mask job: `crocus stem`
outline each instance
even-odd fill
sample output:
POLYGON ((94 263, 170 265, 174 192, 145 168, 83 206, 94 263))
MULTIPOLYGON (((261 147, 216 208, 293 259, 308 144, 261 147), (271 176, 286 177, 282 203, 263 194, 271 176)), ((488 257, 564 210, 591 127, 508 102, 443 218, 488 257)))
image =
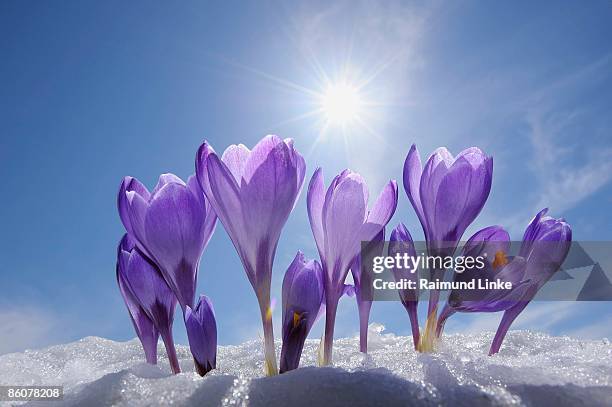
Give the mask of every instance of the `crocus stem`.
POLYGON ((418 346, 420 339, 420 335, 417 310, 416 304, 406 307, 410 321, 411 327, 414 346, 415 350, 418 350, 418 346))
POLYGON ((455 312, 452 308, 447 305, 446 304, 442 311, 438 320, 436 330, 436 338, 440 338, 441 335, 444 329, 444 326, 446 321, 449 317, 455 313, 455 312))
POLYGON ((519 303, 512 308, 505 311, 499 326, 497 330, 489 351, 489 356, 499 352, 502 343, 506 335, 509 328, 513 322, 526 306, 527 302, 523 303, 519 303))
POLYGON ((431 290, 428 305, 428 318, 432 313, 435 314, 437 313, 437 306, 439 299, 439 291, 437 290, 431 290))
POLYGON ((426 323, 424 335, 420 337, 420 340, 418 348, 419 352, 433 352, 434 348, 435 336, 435 331, 437 323, 437 307, 434 307, 432 312, 429 313, 426 323))
POLYGON ((331 364, 332 360, 333 339, 334 333, 334 328, 338 302, 336 299, 331 301, 327 301, 326 306, 326 315, 325 326, 324 341, 322 366, 326 366, 331 364))
POLYGON ((164 343, 171 368, 173 373, 177 374, 181 372, 180 367, 176 353, 171 327, 170 330, 164 332, 160 332, 160 334, 164 343))
POLYGON ((368 327, 369 318, 372 302, 370 301, 363 301, 358 304, 359 311, 360 333, 360 352, 367 353, 368 327))
POLYGON ((265 366, 266 374, 269 376, 273 376, 278 374, 278 369, 276 360, 272 316, 270 306, 269 293, 266 300, 260 301, 260 309, 261 313, 264 337, 264 348, 265 366))

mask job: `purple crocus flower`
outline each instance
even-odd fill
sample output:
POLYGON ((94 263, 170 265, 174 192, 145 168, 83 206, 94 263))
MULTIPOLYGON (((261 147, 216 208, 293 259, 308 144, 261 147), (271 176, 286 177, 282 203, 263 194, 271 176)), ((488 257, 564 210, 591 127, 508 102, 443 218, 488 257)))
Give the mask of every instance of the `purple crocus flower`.
POLYGON ((158 269, 149 259, 145 257, 135 245, 135 241, 126 233, 120 243, 118 248, 117 277, 121 291, 130 309, 133 321, 146 353, 148 362, 154 363, 157 344, 158 332, 164 342, 172 371, 176 373, 181 372, 175 350, 172 333, 173 318, 177 300, 158 269), (131 308, 137 308, 138 312, 134 315, 131 308), (144 334, 146 338, 145 342, 140 336, 144 334), (154 326, 153 332, 149 322, 154 326))
POLYGON ((397 205, 397 183, 391 180, 384 188, 371 210, 367 209, 368 197, 368 190, 364 180, 359 174, 346 170, 334 178, 326 192, 324 185, 322 171, 319 167, 315 172, 309 184, 307 202, 310 223, 321 259, 324 279, 326 310, 326 320, 322 362, 323 365, 330 364, 332 359, 333 334, 338 302, 345 289, 344 284, 350 264, 359 251, 361 241, 371 241, 385 226, 393 215, 397 205))
MULTIPOLYGON (((510 249, 510 237, 508 233, 503 227, 495 225, 480 230, 470 237, 463 248, 462 256, 475 258, 482 257, 486 268, 478 269, 474 266, 461 273, 455 273, 454 280, 458 282, 484 276, 491 279, 502 277, 511 271, 514 276, 521 276, 524 269, 524 260, 521 256, 511 260, 506 259, 510 249)), ((441 313, 437 323, 436 336, 440 337, 447 319, 456 312, 481 312, 485 307, 485 297, 500 294, 481 290, 466 293, 462 290, 451 290, 448 300, 441 313)))
POLYGON ((299 250, 285 274, 282 287, 282 331, 283 339, 280 360, 280 373, 295 369, 299 366, 299 362, 305 341, 323 306, 324 296, 323 278, 321 266, 316 260, 306 260, 299 250))
POLYGON ((136 178, 125 177, 121 184, 118 196, 118 207, 121 220, 129 234, 135 238, 138 248, 148 257, 156 263, 165 279, 177 298, 183 310, 188 306, 193 306, 200 257, 214 230, 216 217, 205 197, 195 177, 191 176, 186 184, 174 174, 163 174, 151 194, 136 178))
POLYGON ((196 159, 196 172, 200 185, 225 228, 239 255, 248 278, 257 296, 264 332, 266 370, 269 375, 278 374, 275 354, 273 328, 270 313, 270 291, 272 268, 275 254, 281 231, 293 208, 301 190, 304 178, 305 164, 303 157, 295 150, 292 139, 283 140, 276 136, 266 136, 251 151, 243 145, 233 145, 227 148, 220 159, 207 141, 200 147, 196 159))
MULTIPOLYGON (((404 224, 400 222, 391 233, 388 251, 390 257, 402 256, 405 254, 413 258, 417 257, 412 237, 404 224)), ((400 299, 408 314, 410 321, 414 346, 416 351, 418 347, 420 336, 419 325, 417 311, 419 293, 418 284, 417 288, 413 290, 407 288, 398 290, 400 299)), ((394 278, 397 282, 404 280, 409 281, 414 281, 416 285, 419 277, 418 270, 412 270, 404 268, 394 268, 392 270, 394 278)))
POLYGON ((572 233, 570 225, 562 218, 556 219, 546 215, 549 209, 545 208, 536 215, 526 229, 519 254, 526 261, 525 272, 523 280, 530 281, 526 288, 521 289, 525 292, 517 302, 512 297, 508 302, 513 305, 506 309, 492 343, 489 353, 490 356, 498 352, 509 328, 516 318, 534 297, 540 288, 557 272, 564 261, 571 245, 572 233))
POLYGON ((440 317, 438 332, 442 331, 445 321, 455 312, 494 312, 505 311, 490 349, 489 355, 497 353, 510 326, 514 320, 535 296, 540 288, 558 271, 568 253, 571 242, 571 227, 562 219, 556 219, 546 215, 548 209, 543 209, 529 224, 524 235, 519 255, 496 265, 498 258, 504 258, 509 248, 509 237, 501 227, 489 227, 478 232, 466 243, 466 251, 473 255, 483 255, 487 253, 487 258, 496 260, 487 262, 485 270, 480 272, 490 277, 512 283, 512 290, 488 290, 470 294, 469 298, 457 291, 451 293, 449 300, 440 317))
POLYGON ((217 331, 215 315, 212 303, 207 296, 201 295, 198 302, 193 310, 188 306, 186 307, 184 317, 190 349, 194 358, 195 366, 197 373, 202 377, 211 370, 216 368, 217 340, 217 331))
POLYGON ((159 336, 159 332, 156 328, 152 321, 133 295, 127 283, 124 271, 126 266, 121 255, 121 246, 124 246, 124 240, 129 239, 127 233, 122 240, 119 248, 118 259, 116 269, 116 276, 121 295, 125 303, 135 330, 143 348, 147 363, 153 364, 157 364, 157 345, 159 336))
POLYGON ((360 329, 360 352, 367 353, 368 325, 371 308, 372 304, 372 300, 366 299, 362 288, 366 285, 371 285, 371 268, 373 257, 382 256, 385 243, 385 232, 384 227, 365 248, 362 248, 353 261, 350 268, 353 277, 355 296, 358 306, 360 329))
MULTIPOLYGON (((452 255, 466 228, 472 223, 483 207, 489 195, 492 180, 493 158, 485 155, 480 149, 473 147, 464 150, 455 157, 444 147, 435 150, 422 168, 419 152, 414 144, 406 157, 403 174, 404 188, 422 226, 430 256, 443 256, 452 255)), ((429 298, 428 315, 425 333, 421 338, 421 350, 432 351, 439 295, 439 291, 432 291, 429 298)), ((430 279, 437 280, 441 278, 443 270, 432 270, 430 279)))

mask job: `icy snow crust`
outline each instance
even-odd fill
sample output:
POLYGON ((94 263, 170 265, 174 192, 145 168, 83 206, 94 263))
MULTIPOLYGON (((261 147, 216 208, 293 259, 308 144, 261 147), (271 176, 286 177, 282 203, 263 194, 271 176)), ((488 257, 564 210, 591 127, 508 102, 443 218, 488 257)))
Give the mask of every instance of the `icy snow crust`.
POLYGON ((61 402, 32 402, 27 405, 58 405, 77 406, 100 405, 135 406, 154 405, 203 406, 331 406, 490 405, 541 405, 568 406, 583 405, 612 406, 612 346, 608 340, 588 341, 564 337, 554 337, 532 331, 513 331, 509 333, 499 354, 493 357, 486 356, 493 333, 446 335, 436 354, 417 354, 412 349, 412 338, 383 333, 383 326, 372 324, 370 328, 369 355, 358 353, 358 338, 337 339, 334 343, 334 367, 315 368, 319 340, 309 340, 306 344, 299 369, 276 377, 263 378, 262 347, 261 341, 250 341, 238 346, 221 346, 218 355, 218 369, 201 378, 194 371, 191 356, 186 346, 178 346, 177 351, 183 373, 171 376, 166 356, 160 341, 158 366, 143 364, 143 353, 138 341, 118 342, 96 337, 88 337, 73 343, 0 356, 0 385, 64 385, 64 396, 61 402))

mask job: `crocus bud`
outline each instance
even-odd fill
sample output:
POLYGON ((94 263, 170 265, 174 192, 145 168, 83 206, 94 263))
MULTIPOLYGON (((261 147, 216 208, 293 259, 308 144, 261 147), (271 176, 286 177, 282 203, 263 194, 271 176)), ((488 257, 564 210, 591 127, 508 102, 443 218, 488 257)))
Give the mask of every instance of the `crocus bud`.
POLYGON ((207 296, 201 295, 193 311, 189 306, 186 307, 184 317, 190 349, 192 353, 197 373, 202 377, 211 370, 216 368, 217 340, 217 331, 215 315, 212 303, 207 296))
POLYGON ((320 263, 315 260, 305 260, 302 252, 298 251, 283 279, 283 346, 281 351, 280 368, 281 373, 296 369, 299 365, 306 338, 318 316, 325 298, 323 288, 323 274, 320 263))
MULTIPOLYGON (((410 320, 414 347, 417 349, 420 337, 417 309, 419 293, 417 284, 419 275, 417 270, 410 270, 403 268, 394 268, 392 270, 395 280, 399 282, 405 280, 414 281, 417 288, 413 289, 399 289, 399 295, 402 303, 408 314, 410 320)), ((389 256, 394 257, 399 254, 408 254, 408 256, 415 258, 416 254, 412 237, 404 224, 400 222, 391 233, 388 251, 389 256)))

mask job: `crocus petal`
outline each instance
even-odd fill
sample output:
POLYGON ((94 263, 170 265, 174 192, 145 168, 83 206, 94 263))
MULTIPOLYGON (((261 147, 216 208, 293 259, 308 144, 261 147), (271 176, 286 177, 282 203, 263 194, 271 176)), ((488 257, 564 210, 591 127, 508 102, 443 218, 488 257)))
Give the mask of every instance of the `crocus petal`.
POLYGON ((449 297, 449 304, 455 311, 464 312, 494 312, 503 311, 513 307, 521 300, 524 294, 529 287, 529 281, 523 280, 525 274, 526 264, 525 259, 517 256, 500 271, 495 277, 504 282, 511 282, 513 287, 511 290, 499 289, 479 290, 476 292, 471 292, 466 300, 458 301, 456 296, 449 297))
POLYGON ((151 195, 155 196, 159 191, 161 188, 168 184, 174 184, 185 185, 184 181, 177 176, 173 174, 169 173, 164 173, 163 175, 162 173, 158 179, 158 182, 151 193, 151 195))
MULTIPOLYGON (((318 250, 321 256, 324 254, 324 241, 323 222, 322 215, 326 192, 325 193, 323 176, 321 168, 317 168, 312 177, 308 187, 307 196, 307 206, 309 219, 311 227, 318 250)), ((323 256, 320 260, 324 261, 323 256)))
POLYGON ((128 310, 134 328, 143 348, 147 363, 153 364, 157 364, 157 345, 159 333, 152 321, 142 307, 138 303, 131 292, 121 270, 123 269, 118 265, 116 275, 120 292, 128 310))
POLYGON ((409 199, 421 223, 424 224, 425 222, 420 196, 420 186, 422 171, 422 166, 420 156, 417 148, 415 144, 413 144, 410 149, 404 164, 403 177, 404 188, 409 199))
POLYGON ((217 340, 217 331, 215 315, 212 303, 208 297, 202 295, 193 310, 188 306, 185 310, 184 317, 190 349, 194 358, 196 370, 202 377, 211 370, 216 368, 217 340))
POLYGON ((124 177, 120 186, 117 201, 118 209, 121 221, 129 234, 134 235, 129 214, 129 206, 126 192, 132 191, 141 196, 146 202, 149 198, 150 194, 146 187, 133 177, 124 177))
MULTIPOLYGON (((532 242, 536 240, 536 237, 539 227, 542 218, 546 216, 546 215, 549 210, 548 208, 544 208, 534 216, 534 217, 529 223, 524 233, 522 241, 527 242, 532 242)), ((522 255, 526 254, 523 251, 522 255)))
MULTIPOLYGON (((557 272, 564 261, 569 251, 572 238, 572 233, 570 225, 562 219, 556 219, 546 215, 548 209, 544 209, 531 221, 526 230, 520 251, 520 255, 525 257, 528 263, 525 275, 525 278, 532 280, 539 288, 543 285, 557 272)), ((524 300, 531 300, 531 298, 527 298, 524 300)))
POLYGON ((248 159, 251 154, 251 152, 247 147, 242 144, 237 145, 232 145, 227 148, 224 152, 221 158, 221 161, 224 162, 231 173, 236 182, 239 183, 243 176, 245 166, 248 159))
POLYGON ((333 192, 325 203, 323 209, 323 232, 325 236, 325 253, 327 258, 341 260, 338 267, 330 271, 331 280, 337 283, 343 282, 350 262, 358 252, 362 227, 365 219, 367 206, 368 192, 363 179, 357 173, 352 173, 339 182, 333 192))
MULTIPOLYGON (((312 316, 316 316, 323 300, 323 288, 321 268, 318 262, 311 260, 305 264, 303 269, 295 275, 290 290, 287 306, 287 310, 297 310, 301 313, 305 312, 312 316)), ((314 319, 309 319, 307 323, 309 329, 314 323, 314 319)), ((284 317, 294 317, 289 311, 284 317)))
POLYGON ((299 196, 302 188, 305 175, 306 169, 305 159, 298 153, 294 146, 294 143, 292 139, 285 139, 284 141, 289 148, 290 153, 292 160, 292 162, 296 169, 297 194, 299 196))
POLYGON ((298 368, 305 341, 308 335, 308 331, 306 321, 302 319, 305 314, 295 314, 297 317, 296 322, 290 322, 291 326, 283 333, 283 342, 281 350, 280 363, 280 374, 298 368))
POLYGON ((358 301, 362 301, 361 294, 361 287, 362 275, 365 276, 370 272, 373 257, 381 256, 383 251, 385 240, 385 231, 384 226, 373 239, 367 243, 366 247, 363 247, 366 241, 362 241, 362 246, 359 253, 355 256, 350 269, 352 274, 358 301))
POLYGON ((297 274, 305 267, 306 263, 304 255, 299 249, 292 262, 288 268, 283 279, 282 288, 282 309, 286 311, 288 304, 289 294, 291 291, 292 286, 297 274))
MULTIPOLYGON (((167 352, 171 367, 174 373, 180 373, 180 368, 176 354, 172 334, 172 328, 174 311, 176 304, 176 299, 155 264, 145 257, 134 244, 135 240, 126 234, 119 244, 118 251, 117 276, 120 288, 126 302, 131 302, 130 313, 133 309, 138 308, 138 313, 132 315, 135 326, 141 324, 148 319, 155 326, 155 350, 157 345, 158 333, 162 336, 167 352)), ((145 348, 148 360, 149 354, 145 348)))
POLYGON ((240 257, 244 260, 247 256, 242 252, 245 245, 241 239, 241 231, 245 230, 245 220, 242 211, 242 204, 238 185, 225 164, 218 158, 216 154, 210 154, 204 162, 206 166, 198 168, 198 180, 205 194, 228 234, 234 245, 241 255, 240 257))
POLYGON ((484 166, 473 168, 470 162, 462 157, 456 161, 440 183, 436 196, 449 198, 436 200, 434 212, 428 223, 433 226, 436 238, 442 241, 455 241, 460 239, 467 226, 472 223, 482 208, 490 190, 491 180, 484 166))
POLYGON ((217 217, 209 202, 205 197, 195 175, 193 175, 188 178, 187 186, 195 198, 199 201, 199 205, 204 211, 204 224, 201 233, 204 238, 202 246, 202 251, 206 247, 214 232, 217 221, 217 217))
POLYGON ((396 181, 392 180, 386 185, 369 212, 364 225, 360 233, 361 240, 364 241, 376 240, 375 236, 379 233, 389 221, 395 212, 397 207, 398 195, 398 190, 396 181))
POLYGON ((272 241, 277 241, 281 231, 294 205, 301 183, 297 184, 298 171, 291 159, 291 154, 287 145, 279 138, 275 136, 268 136, 258 143, 252 151, 245 165, 243 177, 240 185, 242 208, 245 219, 250 220, 245 223, 247 234, 258 240, 266 239, 272 241))
POLYGON ((127 211, 129 218, 129 227, 124 225, 129 234, 135 238, 137 245, 148 257, 152 257, 146 246, 145 220, 148 209, 148 201, 141 195, 133 191, 128 191, 125 193, 127 202, 127 211))
POLYGON ((136 251, 131 254, 127 268, 125 271, 125 277, 129 284, 131 291, 138 300, 139 303, 158 327, 164 327, 171 330, 176 302, 176 298, 170 289, 157 268, 147 259, 136 251))
POLYGON ((482 229, 478 231, 468 239, 464 246, 462 255, 474 257, 481 256, 485 257, 490 262, 494 261, 496 255, 500 252, 507 254, 510 248, 510 237, 507 231, 502 226, 494 225, 482 229))
POLYGON ((204 242, 208 240, 209 236, 204 236, 204 212, 200 202, 184 184, 168 183, 161 187, 152 199, 145 218, 145 225, 146 245, 148 252, 153 255, 155 260, 177 297, 182 307, 193 304, 195 287, 197 275, 197 265, 203 249, 204 242))

